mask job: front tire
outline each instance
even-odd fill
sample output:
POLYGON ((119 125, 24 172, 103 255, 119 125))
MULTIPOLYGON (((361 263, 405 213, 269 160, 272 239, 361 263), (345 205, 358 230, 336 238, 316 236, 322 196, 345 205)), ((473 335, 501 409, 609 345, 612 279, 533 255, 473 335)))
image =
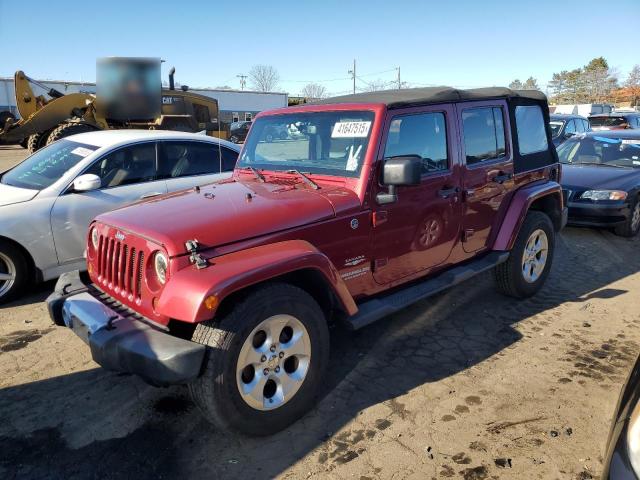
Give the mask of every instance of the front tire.
POLYGON ((237 431, 250 435, 269 435, 283 429, 304 415, 313 405, 320 389, 329 358, 329 337, 326 319, 318 304, 307 292, 293 285, 281 283, 272 283, 258 287, 241 299, 221 318, 198 324, 191 340, 208 346, 203 375, 189 385, 190 394, 207 419, 223 432, 237 431))
POLYGON ((631 203, 630 208, 630 215, 628 219, 624 224, 620 226, 615 228, 615 232, 617 235, 630 238, 636 236, 640 231, 640 198, 636 197, 631 203))
POLYGON ((507 261, 494 268, 494 276, 497 288, 503 294, 517 298, 527 298, 538 292, 543 285, 549 273, 552 263, 555 246, 555 230, 549 217, 544 213, 537 211, 529 211, 519 231, 516 241, 507 261))
POLYGON ((63 123, 58 126, 52 130, 48 137, 46 141, 46 145, 49 145, 54 142, 58 140, 72 135, 94 131, 97 129, 89 125, 81 123, 63 123))
POLYGON ((48 137, 51 131, 49 130, 42 132, 33 134, 28 137, 27 142, 27 150, 30 155, 34 153, 41 148, 45 146, 48 137))
POLYGON ((0 305, 12 301, 20 295, 26 286, 29 276, 29 266, 20 249, 11 243, 0 241, 0 305))

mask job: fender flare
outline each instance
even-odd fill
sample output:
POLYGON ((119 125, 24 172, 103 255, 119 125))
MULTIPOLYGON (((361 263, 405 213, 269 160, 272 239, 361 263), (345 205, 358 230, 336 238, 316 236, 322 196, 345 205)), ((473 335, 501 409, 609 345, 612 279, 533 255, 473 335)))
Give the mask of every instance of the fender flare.
POLYGON ((507 251, 512 249, 524 219, 533 203, 537 200, 544 197, 552 195, 557 196, 559 209, 558 215, 562 215, 563 206, 562 188, 558 182, 545 182, 530 185, 515 192, 511 200, 505 215, 501 226, 494 240, 492 250, 507 251))
POLYGON ((313 269, 319 272, 327 282, 344 310, 350 315, 355 314, 358 309, 350 293, 335 267, 328 258, 307 241, 299 240, 290 240, 260 246, 213 258, 207 268, 199 270, 192 266, 183 269, 172 275, 158 301, 156 309, 157 313, 178 320, 190 323, 197 323, 213 318, 216 309, 210 310, 204 306, 204 300, 213 294, 217 299, 217 306, 231 294, 245 288, 291 272, 308 269, 313 269))

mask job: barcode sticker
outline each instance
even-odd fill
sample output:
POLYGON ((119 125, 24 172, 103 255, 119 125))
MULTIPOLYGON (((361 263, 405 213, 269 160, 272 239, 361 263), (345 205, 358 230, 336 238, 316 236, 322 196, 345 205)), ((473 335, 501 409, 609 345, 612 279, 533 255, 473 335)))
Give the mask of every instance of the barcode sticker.
POLYGON ((371 121, 350 121, 348 122, 337 122, 334 126, 332 133, 332 138, 362 138, 367 137, 370 129, 371 121))
POLYGON ((92 150, 82 147, 76 147, 75 149, 70 152, 73 154, 75 154, 84 158, 92 153, 92 150))

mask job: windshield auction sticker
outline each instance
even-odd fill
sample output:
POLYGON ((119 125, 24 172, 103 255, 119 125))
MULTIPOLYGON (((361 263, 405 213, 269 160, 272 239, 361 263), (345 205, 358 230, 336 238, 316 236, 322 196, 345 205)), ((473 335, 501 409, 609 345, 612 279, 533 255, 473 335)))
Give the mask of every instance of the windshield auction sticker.
POLYGON ((362 138, 367 137, 371 126, 371 121, 350 121, 348 122, 337 122, 334 126, 332 133, 332 138, 362 138))
POLYGON ((84 158, 92 153, 92 150, 82 147, 78 147, 71 151, 71 154, 75 154, 84 158))

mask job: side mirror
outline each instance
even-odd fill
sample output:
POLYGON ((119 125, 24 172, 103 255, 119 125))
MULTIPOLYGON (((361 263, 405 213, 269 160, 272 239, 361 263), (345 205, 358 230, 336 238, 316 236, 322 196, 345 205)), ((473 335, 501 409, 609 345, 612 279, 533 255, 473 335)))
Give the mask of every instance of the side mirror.
POLYGON ((97 175, 91 174, 84 174, 79 176, 74 180, 73 185, 73 192, 83 192, 95 190, 99 189, 101 186, 101 179, 97 175))
POLYGON ((574 132, 565 132, 564 134, 564 138, 568 138, 567 139, 572 137, 576 135, 576 133, 574 132))
POLYGON ((383 185, 389 186, 388 193, 379 193, 376 199, 379 204, 383 204, 394 203, 397 199, 396 186, 407 186, 420 184, 421 180, 423 162, 421 157, 417 155, 410 155, 408 156, 400 156, 387 159, 383 165, 382 180, 383 185))

